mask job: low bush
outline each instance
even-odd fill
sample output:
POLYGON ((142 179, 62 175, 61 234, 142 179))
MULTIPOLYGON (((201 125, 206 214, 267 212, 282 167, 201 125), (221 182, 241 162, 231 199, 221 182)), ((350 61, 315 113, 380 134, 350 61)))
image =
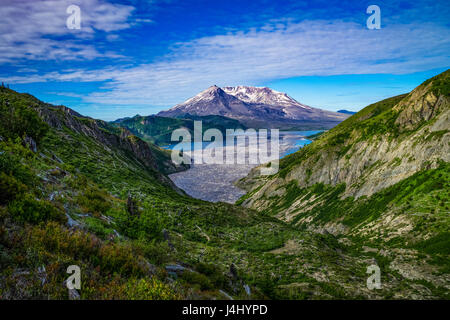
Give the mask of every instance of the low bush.
POLYGON ((142 279, 138 280, 134 279, 130 280, 126 285, 125 293, 126 295, 125 299, 134 300, 175 300, 181 298, 168 285, 155 278, 148 279, 142 279))
POLYGON ((111 208, 111 204, 105 199, 105 194, 96 188, 88 187, 82 195, 78 196, 77 200, 82 209, 86 213, 92 213, 97 216, 105 213, 111 208))
POLYGON ((11 201, 20 196, 27 190, 27 187, 22 183, 18 181, 13 176, 5 174, 4 172, 0 172, 0 204, 6 204, 11 201))
POLYGON ((14 220, 22 222, 37 223, 52 220, 59 221, 61 222, 65 220, 64 214, 54 207, 49 201, 36 200, 31 194, 27 194, 23 197, 13 201, 8 205, 8 209, 12 216, 14 220))
POLYGON ((200 290, 209 290, 213 288, 213 284, 208 277, 203 274, 195 272, 186 271, 181 275, 181 279, 185 281, 190 284, 197 285, 199 286, 200 290))

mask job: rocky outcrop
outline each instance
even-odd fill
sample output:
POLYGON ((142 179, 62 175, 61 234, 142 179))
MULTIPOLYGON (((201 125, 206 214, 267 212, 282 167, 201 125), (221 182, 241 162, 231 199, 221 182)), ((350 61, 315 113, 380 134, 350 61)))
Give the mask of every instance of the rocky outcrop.
POLYGON ((429 83, 428 85, 422 86, 416 89, 398 104, 393 109, 400 112, 395 122, 397 123, 402 131, 415 130, 422 122, 428 121, 447 109, 448 111, 448 98, 443 95, 436 95, 431 89, 433 83, 429 83))
MULTIPOLYGON (((387 129, 378 133, 377 123, 373 125, 376 108, 363 110, 351 119, 332 130, 309 146, 298 152, 298 161, 293 161, 286 173, 267 177, 259 176, 257 167, 239 185, 255 192, 242 205, 262 210, 271 205, 269 198, 275 194, 282 197, 286 194, 286 186, 293 180, 301 187, 307 187, 319 183, 335 186, 342 183, 346 185, 344 197, 352 196, 356 197, 369 196, 408 177, 421 170, 436 168, 441 161, 450 162, 450 97, 432 91, 433 82, 420 86, 389 109, 379 115, 381 125, 387 124, 387 129), (369 135, 366 128, 371 125, 375 127, 374 134, 369 135), (341 143, 333 143, 339 135, 346 137, 341 143), (387 117, 393 117, 390 121, 387 117)), ((300 201, 295 205, 300 206, 307 204, 300 201)))
POLYGON ((31 137, 27 136, 24 139, 24 143, 32 152, 36 153, 37 151, 37 144, 35 140, 31 137))

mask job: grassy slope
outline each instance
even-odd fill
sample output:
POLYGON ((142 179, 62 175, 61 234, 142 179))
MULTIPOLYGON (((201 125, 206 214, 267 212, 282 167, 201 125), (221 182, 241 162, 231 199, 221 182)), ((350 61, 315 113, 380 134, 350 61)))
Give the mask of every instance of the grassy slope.
MULTIPOLYGON (((228 206, 211 205, 179 194, 158 179, 157 174, 124 149, 108 147, 89 136, 72 130, 64 125, 60 129, 50 128, 35 116, 32 120, 46 131, 38 140, 38 153, 34 153, 23 146, 21 136, 26 131, 9 131, 9 136, 2 132, 1 151, 1 188, 2 194, 0 235, 2 251, 1 257, 0 296, 7 298, 39 297, 68 298, 61 282, 66 278, 64 267, 67 263, 81 265, 89 287, 82 291, 82 298, 176 298, 203 294, 198 282, 208 282, 208 288, 218 290, 205 276, 169 285, 162 263, 177 261, 177 253, 168 250, 167 242, 162 239, 161 230, 165 227, 170 229, 173 225, 172 215, 185 213, 194 215, 188 221, 202 227, 205 217, 195 217, 198 212, 208 214, 208 223, 216 215, 234 223, 241 209, 229 210, 228 206), (139 208, 139 214, 133 217, 126 211, 125 200, 128 193, 133 194, 139 208), (37 267, 46 266, 46 275, 48 282, 43 288, 35 282, 40 282, 37 267), (149 261, 158 265, 153 284, 146 266, 149 261), (77 224, 80 231, 72 231, 65 226, 69 220, 77 224), (137 281, 142 281, 142 292, 134 292, 131 286, 137 281), (26 269, 26 276, 17 275, 26 269)), ((47 106, 27 95, 21 95, 6 89, 1 89, 2 116, 12 112, 18 115, 14 122, 20 123, 27 114, 36 115, 36 110, 47 106)), ((183 227, 177 223, 177 228, 184 232, 186 238, 196 239, 196 232, 189 226, 183 227)), ((223 278, 223 271, 212 270, 223 278)), ((76 119, 88 125, 90 120, 76 119)), ((205 295, 218 295, 217 291, 205 295)))
MULTIPOLYGON (((1 105, 2 125, 15 114, 12 129, 1 132, 0 157, 2 198, 0 205, 0 297, 5 298, 67 298, 67 290, 62 284, 67 277, 65 270, 68 265, 75 264, 80 265, 84 276, 81 298, 92 299, 123 298, 128 299, 224 298, 217 290, 221 289, 238 298, 247 297, 243 288, 244 283, 250 284, 252 291, 251 298, 346 298, 418 297, 434 298, 447 296, 433 279, 419 282, 407 279, 388 267, 394 257, 385 256, 378 251, 363 251, 358 236, 343 239, 301 230, 296 226, 283 223, 267 214, 260 214, 251 210, 221 203, 213 204, 180 195, 158 179, 157 173, 145 167, 134 155, 119 148, 109 148, 88 136, 65 127, 59 128, 48 128, 31 115, 42 106, 41 102, 29 96, 1 89, 1 105), (382 291, 370 292, 365 287, 367 265, 374 257, 382 267, 387 286, 382 291), (188 272, 173 281, 164 268, 167 263, 183 263, 197 272, 188 272), (31 135, 38 141, 38 152, 34 153, 22 144, 22 134, 31 135), (126 209, 126 195, 132 192, 140 214, 131 216, 126 209), (239 278, 235 280, 228 272, 231 262, 237 266, 239 278), (162 235, 162 228, 168 230, 173 251, 162 235), (17 125, 30 118, 35 127, 17 125), (68 221, 80 224, 74 228, 67 227, 68 221)), ((431 242, 419 244, 425 253, 440 244, 431 242)), ((87 119, 81 118, 76 121, 90 123, 87 119)))
POLYGON ((407 95, 405 94, 386 99, 370 105, 366 107, 356 114, 348 118, 339 124, 334 128, 321 135, 314 143, 303 148, 297 152, 284 157, 280 162, 280 176, 284 177, 295 166, 300 165, 302 161, 315 154, 319 151, 325 149, 334 151, 338 154, 344 154, 356 141, 349 141, 353 133, 361 139, 367 139, 376 134, 382 134, 392 129, 395 118, 395 112, 391 109, 407 95))
MULTIPOLYGON (((360 141, 369 140, 373 137, 387 134, 392 138, 397 138, 401 135, 407 135, 412 132, 401 132, 399 125, 396 120, 401 111, 393 109, 400 101, 408 96, 408 94, 404 94, 380 101, 370 105, 345 120, 332 129, 323 134, 314 143, 309 145, 297 152, 283 158, 280 162, 280 176, 285 176, 294 166, 299 165, 307 158, 313 156, 319 151, 324 149, 335 152, 338 155, 343 155, 355 144, 360 141)), ((429 90, 438 96, 442 95, 446 97, 450 97, 450 69, 441 74, 427 80, 420 86, 424 87, 431 83, 433 84, 429 90)))
MULTIPOLYGON (((450 172, 448 163, 442 161, 437 168, 422 170, 407 178, 368 197, 344 197, 345 184, 329 185, 318 183, 308 186, 299 186, 295 179, 287 183, 280 182, 277 188, 286 190, 280 197, 277 193, 258 195, 258 201, 265 204, 262 213, 283 219, 293 226, 301 230, 323 231, 325 227, 335 233, 337 238, 345 242, 371 247, 374 252, 383 252, 388 259, 389 272, 399 269, 410 279, 415 278, 404 264, 394 260, 409 260, 419 271, 416 280, 433 281, 447 297, 449 292, 450 254, 448 250, 450 246, 449 219, 450 195, 449 190, 450 172), (418 267, 424 260, 426 264, 418 267), (430 275, 434 272, 438 277, 430 275), (403 255, 398 252, 408 252, 403 255)), ((416 129, 404 131, 396 121, 401 111, 393 108, 408 95, 402 95, 378 102, 367 107, 324 134, 311 144, 280 160, 280 173, 270 178, 250 178, 254 188, 238 202, 243 203, 250 198, 254 197, 266 182, 285 177, 295 168, 309 165, 307 161, 316 157, 325 150, 329 157, 344 157, 354 144, 384 135, 388 136, 392 139, 405 139, 428 122, 417 123, 416 129)), ((450 70, 425 82, 423 86, 432 85, 430 89, 434 94, 448 97, 450 70)), ((437 139, 449 130, 429 134, 425 139, 437 139)))
MULTIPOLYGON (((0 229, 1 258, 0 293, 1 298, 42 298, 65 299, 68 293, 62 284, 67 275, 64 269, 71 264, 79 265, 83 273, 83 288, 80 296, 85 299, 134 298, 224 298, 217 290, 222 289, 236 297, 246 297, 242 284, 244 280, 252 286, 252 297, 262 297, 273 294, 266 279, 272 271, 271 265, 259 270, 267 251, 282 246, 285 240, 297 233, 273 218, 259 215, 252 211, 225 204, 212 204, 182 196, 158 180, 153 171, 147 168, 131 154, 118 148, 107 148, 92 137, 63 126, 57 129, 46 125, 36 117, 32 119, 47 132, 35 137, 38 142, 38 152, 34 153, 24 146, 19 134, 30 134, 24 126, 24 132, 9 131, 9 136, 3 135, 1 144, 2 194, 0 229), (187 273, 172 283, 163 266, 181 261, 199 273, 187 273), (126 211, 125 199, 130 191, 134 196, 140 209, 136 217, 126 211), (162 228, 168 230, 175 250, 171 250, 162 236, 162 228), (234 262, 240 275, 237 280, 228 275, 229 265, 234 262), (73 228, 67 227, 68 222, 77 225, 73 228), (149 267, 148 263, 154 264, 156 269, 149 267)), ((23 121, 24 113, 36 114, 35 110, 48 106, 26 95, 21 95, 5 89, 1 92, 3 116, 9 112, 17 114, 17 122, 23 121)), ((76 121, 89 126, 92 120, 75 117, 76 121)), ((62 113, 56 107, 50 106, 54 112, 62 113)))

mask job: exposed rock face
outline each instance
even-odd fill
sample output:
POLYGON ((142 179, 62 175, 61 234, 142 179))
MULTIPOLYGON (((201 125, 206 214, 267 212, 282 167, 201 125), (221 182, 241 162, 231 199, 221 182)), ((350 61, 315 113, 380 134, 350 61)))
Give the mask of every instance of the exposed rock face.
POLYGON ((30 149, 32 151, 35 153, 37 152, 37 145, 35 141, 32 137, 26 136, 24 140, 24 142, 30 149))
POLYGON ((218 115, 236 119, 240 121, 249 127, 282 128, 290 128, 296 125, 314 125, 321 128, 324 127, 329 128, 334 126, 348 117, 348 115, 314 108, 300 103, 295 100, 284 93, 278 92, 266 87, 262 88, 242 86, 221 88, 213 86, 182 103, 168 110, 158 113, 159 116, 168 117, 180 117, 187 114, 192 115, 204 116, 209 115, 218 115))
MULTIPOLYGON (((356 124, 346 122, 326 134, 321 138, 298 152, 298 162, 293 162, 284 176, 279 174, 269 177, 257 177, 258 168, 254 169, 240 184, 246 186, 247 190, 259 189, 243 203, 246 206, 262 210, 271 204, 269 197, 275 194, 282 195, 286 193, 286 185, 295 180, 301 188, 320 183, 334 186, 342 183, 346 184, 344 197, 351 196, 358 197, 371 195, 408 177, 421 170, 436 168, 440 161, 450 162, 450 97, 441 94, 437 94, 431 89, 432 83, 420 86, 396 103, 385 117, 392 116, 392 121, 388 122, 386 131, 368 136, 366 128, 370 126, 374 120, 376 107, 367 114, 359 113, 349 120, 356 124), (332 144, 339 135, 344 136, 342 143, 332 144)), ((308 201, 300 199, 295 203, 295 207, 307 206, 308 201)), ((386 122, 374 125, 375 131, 386 122)))
MULTIPOLYGON (((440 160, 450 161, 449 143, 450 136, 447 132, 441 139, 435 139, 428 141, 420 141, 435 131, 435 127, 425 127, 406 139, 392 140, 387 136, 380 137, 375 141, 362 141, 357 143, 345 154, 351 157, 337 157, 333 154, 321 153, 315 164, 308 160, 305 165, 311 165, 311 174, 302 167, 297 168, 288 173, 286 181, 295 180, 299 181, 300 185, 309 186, 315 183, 321 183, 334 185, 345 182, 347 186, 346 195, 358 197, 365 195, 369 196, 376 192, 400 181, 420 170, 434 168, 440 160)), ((442 116, 447 119, 450 113, 448 109, 442 116)), ((450 125, 447 120, 447 128, 450 125)))
MULTIPOLYGON (((431 90, 432 82, 427 85, 419 88, 412 92, 396 106, 393 109, 400 112, 395 124, 399 124, 401 129, 404 131, 416 129, 419 124, 424 121, 428 121, 437 115, 442 112, 448 111, 448 97, 441 95, 437 96, 431 90)), ((441 129, 448 129, 448 125, 447 127, 441 129)))

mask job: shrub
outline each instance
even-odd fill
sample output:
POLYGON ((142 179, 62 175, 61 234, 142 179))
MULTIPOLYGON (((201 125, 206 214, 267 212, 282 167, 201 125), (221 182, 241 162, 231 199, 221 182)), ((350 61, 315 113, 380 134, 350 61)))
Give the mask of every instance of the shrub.
POLYGON ((156 239, 160 239, 162 235, 162 230, 166 227, 168 223, 168 219, 167 215, 160 211, 154 208, 147 204, 144 204, 144 208, 143 212, 137 215, 132 215, 128 213, 128 212, 117 218, 118 225, 122 233, 131 238, 136 239, 144 239, 149 240, 156 239))
POLYGON ((414 247, 423 251, 430 254, 441 254, 450 255, 450 232, 445 232, 438 234, 426 240, 416 244, 414 247))
POLYGON ((148 279, 141 279, 139 280, 133 279, 128 282, 125 289, 126 299, 133 300, 173 300, 181 298, 174 292, 174 290, 167 285, 155 278, 148 279))
POLYGON ((181 275, 181 279, 182 279, 188 283, 192 284, 197 285, 199 286, 201 290, 209 290, 213 288, 213 284, 212 283, 208 278, 208 277, 200 273, 194 272, 186 271, 181 275))
POLYGON ((168 241, 161 242, 154 240, 149 241, 147 240, 139 240, 133 242, 133 247, 141 253, 146 258, 152 263, 159 265, 173 261, 174 257, 173 256, 173 251, 171 251, 167 242, 168 241))
POLYGON ((199 263, 195 266, 197 271, 207 276, 214 285, 218 287, 223 287, 227 284, 227 280, 222 272, 218 266, 214 264, 200 263, 199 263))
POLYGON ((22 195, 27 189, 25 185, 15 179, 13 176, 5 174, 4 172, 0 172, 0 204, 6 204, 9 202, 22 195))
POLYGON ((96 261, 101 268, 102 269, 112 273, 116 272, 122 275, 144 275, 146 272, 145 268, 138 256, 134 254, 130 246, 125 245, 113 244, 109 244, 101 246, 98 255, 99 259, 96 261))
POLYGON ((116 273, 126 276, 142 276, 147 273, 147 269, 141 258, 133 252, 131 246, 112 243, 105 243, 95 236, 91 234, 79 230, 72 232, 55 222, 49 222, 42 226, 30 227, 30 231, 25 242, 26 246, 38 245, 43 247, 46 251, 56 253, 60 255, 64 254, 76 260, 80 259, 87 261, 94 267, 98 267, 102 272, 106 272, 111 274, 116 273))
POLYGON ((0 172, 3 172, 8 175, 12 176, 20 182, 26 185, 30 186, 34 185, 36 181, 36 177, 33 173, 32 168, 23 164, 23 159, 25 158, 34 157, 31 151, 23 147, 20 143, 20 138, 18 141, 0 142, 0 172))
POLYGON ((84 193, 77 198, 78 202, 81 206, 84 212, 89 212, 95 214, 93 215, 98 215, 103 214, 111 208, 111 204, 105 199, 105 194, 99 190, 95 188, 88 188, 84 193))
POLYGON ((36 200, 31 194, 27 194, 23 197, 13 201, 9 204, 8 209, 14 219, 21 222, 37 223, 50 220, 63 221, 65 218, 63 214, 53 206, 50 202, 46 201, 42 201, 36 200))
POLYGON ((84 219, 84 222, 87 226, 88 230, 94 233, 103 239, 107 238, 107 236, 113 233, 113 229, 107 226, 104 222, 97 218, 89 217, 88 217, 84 219))
POLYGON ((18 137, 22 138, 26 135, 30 136, 38 143, 48 130, 49 126, 40 118, 38 114, 33 108, 38 105, 33 101, 31 101, 23 95, 18 94, 11 90, 7 89, 1 89, 0 102, 0 122, 2 125, 0 128, 0 135, 4 137, 14 139, 18 137))

